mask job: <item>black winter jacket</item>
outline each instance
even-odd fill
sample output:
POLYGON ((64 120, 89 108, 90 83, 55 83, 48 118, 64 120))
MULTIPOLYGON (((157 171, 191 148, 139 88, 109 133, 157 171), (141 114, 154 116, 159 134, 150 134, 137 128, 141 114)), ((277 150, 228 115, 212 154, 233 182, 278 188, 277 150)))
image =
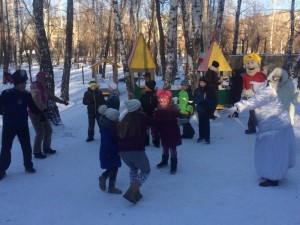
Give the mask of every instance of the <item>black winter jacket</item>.
POLYGON ((84 105, 87 105, 87 109, 89 117, 90 116, 95 116, 99 115, 98 110, 99 106, 100 106, 106 103, 106 102, 103 96, 102 92, 97 89, 94 91, 88 88, 88 90, 84 93, 83 102, 84 105))
POLYGON ((152 117, 153 115, 154 110, 156 109, 158 105, 158 101, 154 91, 146 91, 141 97, 141 103, 143 110, 147 116, 152 117))

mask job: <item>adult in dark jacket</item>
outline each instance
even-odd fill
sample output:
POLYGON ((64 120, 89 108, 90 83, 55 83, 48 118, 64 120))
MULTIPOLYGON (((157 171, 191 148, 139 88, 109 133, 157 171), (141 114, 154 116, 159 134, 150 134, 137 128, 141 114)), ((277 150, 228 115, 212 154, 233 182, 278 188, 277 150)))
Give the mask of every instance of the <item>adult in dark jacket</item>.
MULTIPOLYGON (((230 88, 229 100, 229 104, 233 105, 241 100, 241 96, 243 88, 243 77, 242 77, 240 72, 238 69, 234 69, 232 72, 232 75, 230 79, 230 88)), ((235 114, 235 116, 238 116, 238 114, 235 114)))
POLYGON ((32 157, 32 149, 30 141, 30 137, 28 125, 28 107, 31 111, 31 112, 38 116, 43 123, 46 119, 45 115, 41 112, 35 104, 30 93, 25 90, 26 86, 26 82, 28 78, 25 70, 18 70, 12 75, 12 79, 14 83, 14 88, 3 91, 0 97, 0 106, 1 112, 3 116, 2 139, 2 145, 0 157, 0 180, 2 180, 6 174, 6 170, 9 168, 11 161, 11 150, 14 138, 17 136, 20 142, 23 153, 23 157, 24 161, 25 171, 30 173, 34 173, 37 171, 33 168, 32 157))
POLYGON ((205 140, 207 144, 210 144, 210 117, 211 113, 214 109, 214 107, 216 100, 215 95, 210 87, 208 82, 206 78, 202 77, 199 81, 199 87, 195 90, 194 95, 194 103, 196 107, 197 113, 198 111, 199 131, 199 135, 198 142, 203 142, 201 141, 205 140))
POLYGON ((99 113, 103 115, 99 119, 101 130, 101 140, 100 153, 99 153, 101 168, 106 170, 99 178, 99 186, 102 191, 106 191, 106 180, 109 179, 109 183, 108 190, 109 193, 117 194, 121 194, 123 192, 118 189, 115 186, 118 170, 119 167, 121 167, 121 160, 119 154, 118 139, 117 128, 119 121, 119 111, 115 109, 111 108, 106 108, 108 107, 104 105, 99 108, 99 113))
POLYGON ((213 61, 211 66, 205 74, 205 77, 208 82, 210 86, 213 91, 214 96, 216 100, 213 106, 213 110, 211 112, 210 119, 215 119, 217 118, 214 114, 216 110, 218 102, 219 78, 219 64, 217 61, 213 61))
MULTIPOLYGON (((157 108, 158 102, 155 90, 156 82, 153 80, 149 80, 151 81, 147 81, 145 85, 145 92, 142 94, 141 99, 141 105, 143 110, 148 117, 153 118, 153 113, 156 108, 157 108)), ((152 138, 152 142, 154 146, 159 148, 160 147, 160 143, 159 134, 156 130, 152 125, 151 130, 152 138)), ((150 141, 149 133, 149 129, 148 129, 145 140, 145 146, 148 146, 150 141)))
POLYGON ((100 115, 98 111, 99 106, 103 105, 106 103, 104 98, 102 92, 99 90, 98 85, 95 81, 90 81, 88 90, 84 93, 83 102, 84 105, 87 105, 88 119, 88 137, 85 141, 90 142, 94 140, 94 136, 95 132, 94 131, 95 123, 97 122, 100 130, 99 119, 100 115))
POLYGON ((120 109, 120 92, 119 92, 117 84, 113 82, 110 82, 109 85, 109 89, 110 93, 107 99, 107 100, 106 104, 108 108, 112 108, 118 110, 120 109))

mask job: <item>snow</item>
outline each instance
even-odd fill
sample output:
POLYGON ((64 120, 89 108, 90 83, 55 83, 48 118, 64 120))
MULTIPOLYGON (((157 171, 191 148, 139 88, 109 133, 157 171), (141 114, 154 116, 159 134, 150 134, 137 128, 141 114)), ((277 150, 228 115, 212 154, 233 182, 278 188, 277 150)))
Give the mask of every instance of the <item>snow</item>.
MULTIPOLYGON (((88 84, 82 85, 81 70, 72 70, 70 90, 71 102, 69 106, 59 106, 64 126, 54 127, 53 142, 53 148, 58 150, 57 154, 44 160, 33 159, 37 173, 33 175, 24 173, 22 162, 22 155, 19 143, 15 140, 12 151, 12 162, 5 178, 0 183, 0 224, 27 225, 80 225, 84 224, 89 225, 138 225, 142 224, 151 225, 242 225, 293 225, 300 224, 300 169, 298 165, 290 170, 286 178, 275 188, 262 188, 258 186, 259 179, 254 171, 254 147, 255 135, 244 135, 249 114, 245 113, 234 119, 228 118, 226 114, 219 112, 219 119, 211 122, 212 140, 211 146, 196 142, 197 133, 193 140, 184 140, 178 151, 178 173, 170 176, 168 168, 159 170, 154 166, 161 160, 161 149, 157 149, 151 146, 147 148, 147 153, 150 160, 152 170, 148 180, 141 189, 144 197, 137 205, 133 205, 127 201, 120 195, 112 195, 101 191, 98 187, 98 177, 101 172, 98 158, 100 142, 98 132, 94 142, 86 143, 85 139, 87 134, 87 120, 86 107, 81 104, 83 94, 88 84)), ((125 192, 129 186, 128 167, 124 165, 120 168, 117 180, 117 186, 125 192)), ((62 69, 56 69, 56 94, 59 96, 62 69)), ((300 122, 298 117, 295 127, 298 146, 300 141, 300 122)), ((122 100, 126 99, 125 83, 120 83, 122 100)), ((91 74, 87 65, 85 71, 87 83, 91 78, 91 74)), ((197 121, 194 116, 192 123, 197 132, 197 121)), ((30 123, 31 138, 33 143, 34 132, 30 123)), ((100 82, 104 86, 109 79, 100 82)), ((1 90, 9 87, 1 85, 1 90)), ((120 111, 124 111, 123 103, 120 111)), ((158 80, 159 86, 163 83, 158 80)))

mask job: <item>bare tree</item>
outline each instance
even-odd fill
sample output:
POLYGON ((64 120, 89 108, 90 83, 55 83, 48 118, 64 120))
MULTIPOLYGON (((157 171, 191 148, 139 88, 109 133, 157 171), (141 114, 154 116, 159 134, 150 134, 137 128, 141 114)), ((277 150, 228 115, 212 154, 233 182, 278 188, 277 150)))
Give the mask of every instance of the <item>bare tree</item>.
POLYGON ((173 71, 174 73, 173 66, 174 62, 175 64, 175 54, 177 54, 176 50, 177 48, 177 32, 176 34, 177 28, 177 21, 178 7, 179 3, 178 0, 170 0, 170 4, 169 23, 169 27, 167 45, 167 63, 165 79, 165 83, 164 87, 165 89, 169 89, 171 88, 172 80, 174 76, 173 71))
POLYGON ((239 35, 240 18, 241 10, 242 0, 237 0, 237 7, 235 16, 235 20, 234 35, 234 40, 233 44, 232 55, 236 55, 237 54, 237 50, 239 35))
POLYGON ((165 35, 163 29, 162 21, 161 16, 161 11, 160 0, 155 0, 156 6, 156 13, 159 35, 159 49, 160 55, 161 71, 163 78, 165 78, 166 68, 165 47, 165 35))
POLYGON ((72 57, 73 29, 73 14, 74 16, 73 9, 73 0, 68 0, 67 3, 67 14, 66 33, 66 42, 65 55, 64 66, 64 70, 62 78, 61 92, 61 96, 65 101, 69 101, 69 85, 70 79, 71 61, 72 57))
POLYGON ((19 2, 18 0, 14 0, 14 8, 15 30, 15 66, 17 70, 20 69, 21 65, 20 47, 20 34, 19 17, 19 2))
POLYGON ((222 25, 223 21, 223 17, 225 4, 225 0, 218 0, 218 6, 217 17, 215 27, 216 37, 216 41, 219 42, 221 38, 222 25))
POLYGON ((286 62, 284 66, 289 73, 290 77, 292 74, 292 61, 293 45, 295 37, 295 0, 291 0, 290 18, 291 27, 290 32, 290 36, 288 46, 288 50, 287 52, 288 56, 286 62))
POLYGON ((125 80, 128 93, 128 98, 130 99, 134 97, 133 85, 131 80, 130 73, 128 65, 128 61, 124 43, 123 35, 120 18, 119 12, 118 1, 116 0, 111 0, 111 2, 114 12, 115 29, 115 33, 119 46, 119 50, 120 50, 123 67, 124 75, 125 80))

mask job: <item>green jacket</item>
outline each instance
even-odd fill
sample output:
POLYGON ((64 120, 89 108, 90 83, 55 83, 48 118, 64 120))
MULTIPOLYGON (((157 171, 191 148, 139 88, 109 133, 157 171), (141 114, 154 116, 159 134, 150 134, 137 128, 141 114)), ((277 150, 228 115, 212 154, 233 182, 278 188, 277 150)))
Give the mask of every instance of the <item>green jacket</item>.
POLYGON ((189 105, 189 96, 187 92, 188 91, 182 90, 181 90, 179 94, 179 101, 178 106, 180 110, 180 113, 185 115, 188 111, 189 114, 193 114, 193 106, 189 105))

